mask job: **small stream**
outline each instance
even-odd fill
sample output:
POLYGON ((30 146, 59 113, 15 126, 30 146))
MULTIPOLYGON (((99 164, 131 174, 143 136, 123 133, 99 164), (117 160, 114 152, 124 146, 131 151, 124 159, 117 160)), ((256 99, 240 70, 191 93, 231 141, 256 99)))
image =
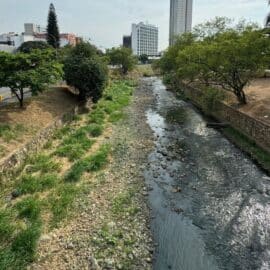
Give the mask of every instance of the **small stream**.
POLYGON ((191 105, 175 98, 174 94, 166 90, 160 79, 156 78, 150 78, 143 81, 152 90, 157 102, 146 113, 149 124, 155 135, 155 149, 149 156, 148 165, 144 175, 149 189, 149 200, 152 211, 152 229, 155 241, 157 245, 154 266, 154 270, 216 270, 220 269, 233 270, 263 270, 270 269, 270 178, 263 172, 244 154, 227 140, 217 130, 206 128, 206 122, 202 115, 191 105))

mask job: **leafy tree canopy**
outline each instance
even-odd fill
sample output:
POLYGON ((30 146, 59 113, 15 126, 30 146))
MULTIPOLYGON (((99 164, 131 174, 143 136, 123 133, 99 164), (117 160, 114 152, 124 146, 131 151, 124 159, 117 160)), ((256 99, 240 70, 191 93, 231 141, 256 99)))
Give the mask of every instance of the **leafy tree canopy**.
POLYGON ((53 51, 49 50, 34 50, 27 54, 23 53, 11 54, 3 52, 0 52, 0 87, 9 87, 18 100, 20 104, 20 107, 23 107, 24 97, 24 90, 29 89, 32 93, 32 95, 36 95, 44 90, 53 83, 61 78, 62 74, 62 66, 55 61, 55 56, 53 51))
POLYGON ((43 41, 26 41, 28 42, 24 42, 17 50, 19 52, 25 53, 29 53, 33 50, 38 49, 47 49, 51 48, 51 46, 45 42, 43 41))
POLYGON ((65 79, 69 85, 73 86, 79 90, 79 96, 81 100, 85 101, 91 98, 95 103, 100 98, 105 87, 108 79, 108 73, 107 64, 99 54, 97 49, 92 45, 88 43, 79 43, 76 47, 72 48, 69 54, 66 58, 64 64, 65 79))
POLYGON ((128 48, 122 47, 118 47, 120 48, 114 48, 107 50, 107 52, 106 53, 109 58, 110 64, 116 66, 121 66, 121 70, 123 74, 126 74, 134 68, 137 61, 137 60, 132 54, 132 50, 128 48))
POLYGON ((268 65, 269 61, 270 45, 268 37, 260 30, 256 24, 248 23, 242 21, 232 27, 231 21, 225 18, 216 18, 216 19, 196 27, 193 33, 183 35, 179 37, 175 45, 170 47, 163 57, 160 62, 160 68, 165 75, 170 75, 173 80, 182 80, 186 82, 192 82, 196 81, 209 86, 217 86, 234 93, 240 103, 243 104, 247 103, 244 89, 259 71, 265 69, 268 65))

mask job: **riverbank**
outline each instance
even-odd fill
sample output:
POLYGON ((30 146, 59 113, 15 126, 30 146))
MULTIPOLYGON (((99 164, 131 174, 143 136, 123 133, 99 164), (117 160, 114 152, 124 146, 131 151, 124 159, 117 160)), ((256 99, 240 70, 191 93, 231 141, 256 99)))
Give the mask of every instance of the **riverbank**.
POLYGON ((264 123, 257 119, 245 114, 237 109, 225 104, 221 101, 216 100, 210 101, 215 103, 209 108, 205 108, 203 95, 201 90, 197 88, 188 87, 183 84, 182 87, 184 94, 184 98, 189 100, 204 113, 215 120, 231 125, 227 128, 219 128, 222 133, 243 151, 249 155, 261 168, 270 173, 270 154, 269 150, 270 140, 270 126, 266 123, 264 123))
POLYGON ((144 108, 153 100, 147 96, 147 90, 140 86, 132 97, 135 87, 133 81, 127 80, 111 82, 98 104, 88 113, 77 116, 61 129, 56 131, 53 137, 37 155, 29 157, 16 178, 3 184, 1 189, 0 234, 1 245, 0 252, 0 269, 140 269, 151 269, 153 248, 149 226, 149 214, 145 199, 147 191, 144 185, 142 170, 146 157, 152 146, 151 141, 151 132, 145 122, 144 108))

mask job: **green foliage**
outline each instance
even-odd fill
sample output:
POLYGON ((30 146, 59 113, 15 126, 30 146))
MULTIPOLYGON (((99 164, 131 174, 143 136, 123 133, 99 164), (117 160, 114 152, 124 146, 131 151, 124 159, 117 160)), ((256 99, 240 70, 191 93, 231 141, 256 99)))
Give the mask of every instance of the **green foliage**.
POLYGON ((29 88, 33 96, 41 92, 47 88, 53 83, 60 79, 62 75, 62 66, 56 62, 54 54, 52 50, 34 50, 27 54, 23 53, 12 54, 3 52, 0 52, 0 87, 9 87, 18 100, 21 107, 23 106, 24 96, 24 89, 29 88))
MULTIPOLYGON (((13 254, 16 256, 16 260, 19 260, 22 268, 24 263, 25 264, 33 261, 35 257, 35 254, 38 242, 41 232, 41 226, 40 222, 35 222, 37 223, 32 224, 18 234, 14 240, 12 244, 11 251, 16 254, 13 254)), ((1 254, 0 256, 0 261, 1 259, 1 254)))
POLYGON ((203 109, 206 113, 210 113, 215 111, 216 107, 218 101, 222 101, 225 97, 223 92, 219 89, 208 87, 206 88, 204 88, 202 94, 201 98, 201 102, 203 109))
POLYGON ((28 42, 24 42, 17 50, 18 52, 25 53, 30 53, 31 51, 39 49, 40 50, 49 49, 52 47, 49 44, 43 41, 26 41, 28 42))
POLYGON ((37 199, 30 197, 21 201, 16 204, 16 210, 17 208, 19 215, 18 213, 19 218, 26 218, 33 222, 35 222, 39 219, 41 211, 40 203, 37 199))
POLYGON ((55 150, 55 154, 61 157, 65 157, 69 158, 70 162, 78 159, 83 156, 83 155, 87 150, 91 148, 91 147, 94 143, 94 141, 89 139, 87 135, 87 132, 89 132, 88 127, 82 127, 74 132, 69 134, 63 141, 56 151, 55 150))
POLYGON ((115 111, 111 113, 108 120, 110 121, 108 122, 115 123, 124 118, 125 114, 121 111, 115 111))
POLYGON ((148 63, 149 59, 147 55, 145 54, 143 54, 139 56, 139 61, 143 64, 144 64, 148 63))
POLYGON ((15 226, 13 226, 12 221, 13 220, 12 213, 6 210, 1 210, 0 213, 0 239, 1 243, 4 241, 9 241, 12 236, 15 230, 15 226))
POLYGON ((90 124, 88 127, 87 125, 87 130, 90 134, 90 135, 94 137, 98 137, 98 136, 102 135, 103 131, 103 127, 101 125, 93 123, 94 124, 90 124))
POLYGON ((64 219, 67 215, 68 210, 70 209, 79 191, 79 188, 78 188, 72 184, 65 184, 60 186, 59 186, 54 195, 51 199, 50 197, 51 210, 53 214, 53 219, 52 217, 51 225, 54 227, 58 225, 60 221, 64 219))
POLYGON ((108 155, 110 151, 110 146, 108 145, 103 145, 99 150, 98 152, 91 156, 80 160, 73 165, 65 177, 65 181, 70 182, 78 182, 81 178, 84 172, 92 172, 100 170, 103 166, 107 164, 108 160, 108 155))
POLYGON ((17 186, 17 190, 19 194, 32 194, 36 192, 42 192, 49 189, 53 188, 59 180, 57 175, 55 174, 47 174, 39 176, 35 176, 26 174, 28 175, 23 175, 21 181, 17 186))
POLYGON ((58 172, 60 169, 60 164, 52 160, 51 157, 43 154, 41 154, 29 158, 29 164, 30 164, 27 169, 28 172, 30 173, 34 173, 39 171, 42 173, 47 173, 58 172))
POLYGON ((47 32, 47 40, 48 44, 55 48, 59 48, 60 46, 60 38, 59 29, 57 21, 57 17, 54 5, 51 2, 49 9, 48 17, 47 32))
POLYGON ((114 48, 107 50, 107 52, 106 53, 110 60, 110 64, 114 66, 120 66, 121 68, 121 70, 124 75, 128 73, 128 71, 132 71, 134 68, 137 61, 137 60, 132 54, 132 50, 128 48, 122 47, 118 47, 120 48, 114 48))
POLYGON ((230 20, 223 18, 214 18, 216 19, 194 28, 196 29, 193 34, 184 35, 179 38, 174 46, 170 47, 160 62, 161 71, 166 74, 170 73, 172 77, 187 82, 199 82, 207 86, 217 86, 221 87, 225 90, 234 93, 240 103, 245 105, 246 101, 244 88, 259 71, 264 69, 268 66, 269 60, 270 43, 268 37, 252 23, 246 24, 245 22, 241 22, 234 26, 230 26, 230 20))
POLYGON ((84 101, 90 98, 96 103, 101 97, 104 89, 107 83, 108 77, 108 71, 106 63, 102 59, 97 53, 97 51, 95 47, 87 43, 78 44, 73 50, 72 48, 70 55, 66 58, 64 67, 65 77, 68 84, 73 86, 79 90, 79 98, 84 101))
POLYGON ((13 126, 8 124, 0 124, 0 139, 1 137, 4 141, 9 142, 12 140, 16 139, 21 136, 26 129, 23 126, 23 125, 18 124, 13 126))
POLYGON ((105 113, 103 109, 101 108, 97 108, 89 114, 89 123, 103 124, 105 119, 105 113))

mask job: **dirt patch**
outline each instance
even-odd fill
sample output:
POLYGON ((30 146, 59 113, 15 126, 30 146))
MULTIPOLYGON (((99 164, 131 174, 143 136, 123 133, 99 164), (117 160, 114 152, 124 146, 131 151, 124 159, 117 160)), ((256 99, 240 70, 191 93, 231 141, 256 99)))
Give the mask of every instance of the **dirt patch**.
MULTIPOLYGON (((268 78, 259 78, 252 81, 252 82, 245 90, 247 97, 248 104, 239 108, 240 111, 249 115, 250 116, 270 124, 270 79, 268 78)), ((229 100, 229 104, 235 104, 236 100, 234 96, 231 96, 229 100)))
POLYGON ((25 102, 25 108, 21 109, 15 104, 8 105, 0 108, 0 124, 9 126, 14 129, 14 138, 4 138, 0 136, 0 143, 1 147, 0 156, 0 162, 7 156, 30 140, 37 132, 51 124, 57 118, 69 111, 76 106, 78 102, 74 95, 69 92, 64 88, 55 88, 49 90, 38 96, 30 99, 25 102), (17 134, 16 127, 20 127, 19 131, 17 134))

